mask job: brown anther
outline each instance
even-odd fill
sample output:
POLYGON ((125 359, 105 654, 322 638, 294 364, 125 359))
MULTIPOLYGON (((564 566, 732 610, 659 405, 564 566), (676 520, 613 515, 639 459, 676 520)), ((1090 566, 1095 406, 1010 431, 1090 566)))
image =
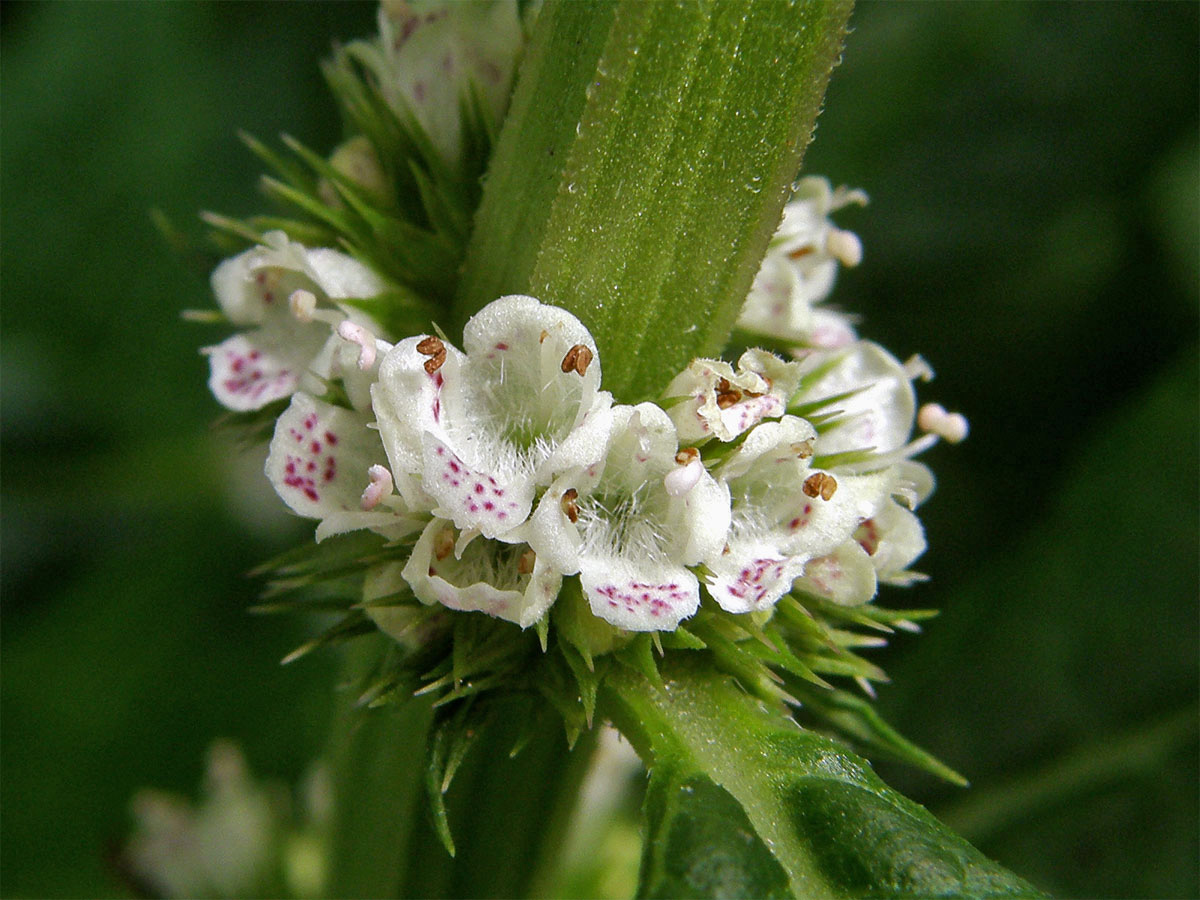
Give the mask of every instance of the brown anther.
POLYGON ((450 529, 445 529, 438 534, 434 543, 434 556, 436 560, 440 561, 444 559, 453 552, 455 541, 454 532, 450 529))
POLYGON ((519 558, 517 564, 517 570, 519 574, 532 574, 536 559, 535 552, 531 549, 527 549, 519 558))
POLYGON ((716 401, 718 408, 723 410, 731 407, 741 401, 743 396, 741 391, 735 389, 730 391, 716 393, 716 401))
POLYGON ((564 493, 561 499, 560 504, 563 512, 572 523, 577 523, 579 516, 579 508, 577 503, 578 493, 575 488, 569 488, 564 493))
POLYGON ((814 454, 814 448, 811 439, 791 444, 791 449, 795 452, 800 459, 810 459, 814 454))
POLYGON ((438 371, 444 363, 447 355, 445 346, 441 339, 435 336, 429 336, 420 341, 416 348, 419 353, 431 357, 424 362, 425 371, 431 375, 438 371))
POLYGON ((425 371, 431 375, 438 371, 445 362, 447 354, 444 346, 439 352, 429 359, 425 360, 424 367, 425 371))
POLYGON ((788 258, 792 260, 797 260, 814 252, 814 248, 810 246, 803 246, 792 251, 787 254, 788 258))
POLYGON ((440 338, 433 336, 428 336, 420 341, 417 345, 416 348, 419 353, 429 356, 435 356, 444 349, 444 345, 440 338))
POLYGON ((567 373, 574 371, 582 377, 593 359, 593 353, 586 345, 576 344, 569 349, 562 360, 561 367, 562 372, 567 373))
POLYGON ((542 330, 539 337, 539 344, 543 343, 549 335, 548 331, 542 330))
POLYGON ((833 497, 837 489, 837 483, 834 477, 825 473, 819 472, 808 477, 804 482, 802 488, 806 495, 813 498, 819 497, 823 500, 828 501, 833 497))
POLYGON ((686 465, 699 458, 700 454, 699 450, 694 447, 686 447, 679 450, 675 456, 676 463, 680 465, 686 465))
POLYGON ((741 400, 743 396, 742 391, 733 387, 729 381, 725 378, 720 378, 715 387, 717 405, 722 410, 730 408, 741 400))

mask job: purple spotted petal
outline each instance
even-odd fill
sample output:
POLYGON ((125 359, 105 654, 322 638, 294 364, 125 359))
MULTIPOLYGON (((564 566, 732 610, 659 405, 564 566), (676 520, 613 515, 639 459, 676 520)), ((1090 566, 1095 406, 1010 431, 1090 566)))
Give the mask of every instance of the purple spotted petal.
POLYGON ((631 631, 673 631, 681 620, 694 614, 699 606, 699 586, 695 575, 682 566, 645 563, 640 565, 623 559, 584 558, 580 572, 581 584, 594 615, 619 628, 631 631))
POLYGON ((236 411, 252 411, 293 394, 300 381, 301 371, 293 362, 280 356, 252 340, 250 336, 238 334, 207 350, 210 366, 209 386, 217 400, 226 408, 236 411))

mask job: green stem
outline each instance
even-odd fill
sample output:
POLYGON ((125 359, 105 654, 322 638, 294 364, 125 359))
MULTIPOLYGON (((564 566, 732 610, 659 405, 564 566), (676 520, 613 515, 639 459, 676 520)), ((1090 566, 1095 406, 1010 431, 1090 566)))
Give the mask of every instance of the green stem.
POLYGON ((411 700, 401 706, 367 710, 354 707, 358 692, 352 689, 369 670, 382 641, 361 639, 347 644, 343 673, 344 693, 334 721, 329 753, 334 805, 328 845, 330 869, 325 895, 336 898, 393 896, 411 860, 401 854, 419 820, 425 743, 432 716, 428 701, 411 700))
POLYGON ((410 864, 398 891, 400 897, 530 897, 543 885, 553 886, 553 866, 595 742, 582 738, 573 751, 567 748, 560 719, 553 715, 538 716, 529 741, 515 758, 509 754, 517 741, 527 735, 525 718, 529 713, 528 704, 515 699, 498 701, 494 716, 468 752, 447 794, 447 812, 456 847, 456 857, 450 858, 433 829, 427 798, 422 797, 418 827, 411 833, 405 855, 410 864))
POLYGON ((849 2, 665 0, 608 0, 596 3, 547 3, 541 14, 490 169, 456 300, 455 327, 500 294, 526 292, 575 312, 594 333, 605 368, 605 386, 624 402, 654 396, 695 356, 721 352, 776 225, 811 132, 851 9, 849 2))
POLYGON ((799 727, 782 710, 749 696, 704 653, 669 656, 660 663, 661 681, 615 666, 601 689, 601 709, 631 741, 652 771, 644 809, 646 842, 638 895, 645 897, 686 896, 854 897, 865 896, 1040 896, 1034 888, 987 859, 922 808, 888 788, 864 762, 836 743, 799 727))

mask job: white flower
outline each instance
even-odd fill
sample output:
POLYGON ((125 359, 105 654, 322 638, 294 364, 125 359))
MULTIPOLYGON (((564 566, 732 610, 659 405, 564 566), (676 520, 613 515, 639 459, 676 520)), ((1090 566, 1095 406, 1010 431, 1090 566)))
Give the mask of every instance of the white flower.
POLYGON ((719 478, 728 485, 732 504, 732 525, 725 545, 705 561, 710 573, 706 579, 709 592, 722 608, 735 614, 769 609, 786 593, 811 559, 828 554, 851 537, 862 522, 875 515, 884 498, 888 481, 883 474, 853 475, 811 468, 816 430, 804 420, 789 415, 779 421, 763 423, 750 432, 743 443, 715 470, 719 478))
POLYGON ((665 411, 646 402, 635 407, 619 406, 602 413, 611 424, 605 441, 595 449, 593 461, 564 473, 547 489, 523 534, 539 556, 563 574, 580 574, 582 588, 594 614, 619 628, 635 631, 672 630, 699 607, 698 577, 688 568, 715 553, 724 543, 730 520, 728 488, 712 479, 694 452, 679 451, 675 428, 665 411))
POLYGON ((922 525, 915 513, 889 497, 877 514, 861 524, 854 534, 854 541, 869 556, 878 581, 903 587, 925 578, 907 568, 923 554, 927 546, 922 525))
POLYGON ((124 860, 138 879, 158 897, 232 897, 260 895, 271 882, 277 864, 277 842, 284 822, 269 786, 252 778, 241 750, 228 741, 217 741, 209 748, 202 801, 195 805, 178 796, 144 788, 131 801, 136 830, 124 851, 124 860))
POLYGON ((796 581, 795 588, 822 597, 842 606, 857 606, 869 601, 875 596, 878 583, 906 586, 925 578, 918 573, 908 571, 907 567, 925 551, 926 545, 923 529, 915 514, 888 496, 875 514, 863 521, 849 538, 828 555, 811 560, 806 567, 802 578, 796 581))
POLYGON ((373 407, 399 490, 413 509, 433 505, 436 516, 452 520, 458 528, 502 539, 527 519, 538 487, 548 485, 559 472, 588 462, 603 442, 611 396, 599 390, 600 364, 592 337, 575 316, 530 297, 515 295, 496 300, 468 322, 464 334, 464 353, 432 336, 410 338, 397 344, 382 362, 379 381, 372 387, 373 407))
POLYGON ((379 42, 358 42, 349 48, 374 70, 385 99, 402 118, 412 113, 446 163, 457 164, 462 154, 461 107, 471 91, 476 92, 492 126, 498 125, 507 107, 514 69, 524 41, 516 0, 478 0, 469 3, 450 0, 392 0, 381 5, 379 16, 379 42))
POLYGON ((684 398, 670 406, 669 413, 677 428, 680 442, 688 445, 715 437, 723 441, 730 441, 764 419, 782 415, 800 380, 801 367, 798 363, 785 361, 763 350, 751 349, 742 354, 736 372, 726 361, 702 358, 693 360, 685 370, 673 379, 663 395, 668 398, 684 398))
POLYGON ((419 528, 422 520, 411 515, 397 497, 373 496, 373 502, 364 503, 364 488, 383 477, 386 456, 378 433, 368 428, 370 414, 329 404, 299 391, 277 421, 266 464, 266 474, 280 497, 298 515, 321 520, 316 533, 317 540, 346 531, 368 528, 394 540, 419 528))
MULTIPOLYGON (((330 323, 323 318, 305 320, 293 314, 288 300, 295 291, 309 292, 317 302, 374 296, 384 290, 381 280, 368 268, 347 255, 326 248, 308 249, 290 240, 280 231, 265 235, 265 244, 222 262, 212 273, 211 282, 219 306, 233 324, 252 328, 204 351, 209 357, 211 374, 209 385, 215 397, 226 408, 237 411, 251 411, 288 396, 296 390, 330 337, 330 323)), ((349 308, 338 308, 337 318, 351 316, 349 308)), ((356 322, 370 323, 361 313, 354 313, 356 322)))
POLYGON ((853 341, 856 336, 850 316, 816 306, 832 291, 839 263, 848 267, 856 266, 862 259, 862 244, 853 233, 839 229, 828 219, 831 213, 851 203, 865 204, 868 198, 861 190, 833 189, 825 178, 807 177, 797 186, 795 199, 785 207, 783 218, 749 294, 738 322, 741 328, 817 347, 838 347, 853 341))
POLYGON ((418 599, 427 604, 439 604, 458 611, 478 611, 513 622, 524 628, 534 624, 543 616, 557 597, 562 580, 561 573, 552 569, 526 545, 486 540, 473 533, 456 536, 452 522, 435 518, 423 531, 402 574, 418 599))
POLYGON ((817 455, 822 456, 854 451, 871 451, 877 456, 904 449, 913 429, 916 401, 912 382, 915 377, 932 378, 932 372, 921 358, 915 356, 903 365, 880 345, 867 341, 859 341, 843 350, 814 352, 803 360, 807 373, 792 406, 807 415, 818 411, 831 419, 822 422, 816 446, 817 455))

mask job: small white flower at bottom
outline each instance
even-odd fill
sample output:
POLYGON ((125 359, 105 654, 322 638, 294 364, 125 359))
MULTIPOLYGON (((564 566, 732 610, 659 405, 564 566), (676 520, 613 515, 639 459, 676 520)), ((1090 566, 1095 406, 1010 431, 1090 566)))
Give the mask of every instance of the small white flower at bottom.
POLYGON ((594 614, 619 628, 634 631, 673 630, 681 620, 695 613, 700 601, 698 577, 687 567, 697 564, 723 545, 730 523, 729 493, 689 454, 679 451, 675 427, 665 412, 651 403, 618 407, 605 412, 610 421, 610 434, 592 464, 563 473, 547 490, 523 532, 531 546, 563 574, 579 573, 583 590, 594 614))
POLYGON ((732 505, 732 525, 726 545, 705 561, 710 573, 707 579, 708 591, 723 609, 734 614, 770 609, 789 589, 811 559, 830 552, 850 537, 861 522, 874 514, 884 497, 887 482, 882 475, 849 475, 810 468, 816 432, 809 422, 788 415, 779 421, 760 424, 715 472, 729 487, 732 505))
POLYGON ((477 611, 512 622, 524 628, 534 625, 553 604, 561 587, 562 575, 550 567, 526 545, 487 540, 477 535, 457 535, 452 521, 434 518, 420 535, 402 575, 419 600, 427 604, 438 604, 458 611, 477 611))

